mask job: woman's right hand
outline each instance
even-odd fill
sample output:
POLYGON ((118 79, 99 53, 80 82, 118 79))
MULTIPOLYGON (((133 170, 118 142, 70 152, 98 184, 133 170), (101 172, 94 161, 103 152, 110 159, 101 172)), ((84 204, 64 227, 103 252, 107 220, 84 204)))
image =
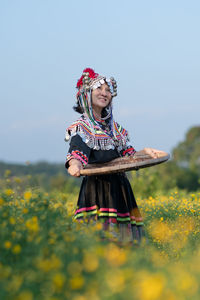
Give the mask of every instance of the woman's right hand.
POLYGON ((83 165, 82 164, 79 160, 75 159, 71 159, 69 162, 69 165, 68 172, 71 176, 80 177, 80 170, 83 169, 83 165))

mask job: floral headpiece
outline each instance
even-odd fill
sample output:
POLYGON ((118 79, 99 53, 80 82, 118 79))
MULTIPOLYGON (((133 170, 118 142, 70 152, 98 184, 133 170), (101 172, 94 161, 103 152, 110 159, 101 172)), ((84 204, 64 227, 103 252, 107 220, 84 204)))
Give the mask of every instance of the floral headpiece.
POLYGON ((105 83, 109 86, 112 97, 118 96, 117 95, 117 84, 114 78, 112 77, 109 79, 104 76, 100 75, 99 74, 94 72, 94 70, 90 68, 85 68, 87 69, 84 69, 83 73, 80 79, 78 80, 76 88, 78 89, 77 98, 78 98, 81 93, 86 93, 95 89, 96 89, 105 83))

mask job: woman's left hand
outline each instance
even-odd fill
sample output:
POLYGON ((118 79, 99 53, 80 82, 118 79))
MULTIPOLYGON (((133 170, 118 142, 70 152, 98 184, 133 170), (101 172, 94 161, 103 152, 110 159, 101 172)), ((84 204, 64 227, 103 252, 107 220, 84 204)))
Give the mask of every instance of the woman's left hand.
POLYGON ((144 153, 149 155, 153 158, 157 158, 160 156, 158 155, 164 152, 156 149, 150 148, 144 148, 143 151, 146 152, 144 153))

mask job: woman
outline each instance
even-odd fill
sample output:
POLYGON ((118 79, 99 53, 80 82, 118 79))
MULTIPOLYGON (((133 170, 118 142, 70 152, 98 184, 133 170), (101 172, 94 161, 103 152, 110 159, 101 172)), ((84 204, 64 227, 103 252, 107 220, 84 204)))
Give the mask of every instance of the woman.
MULTIPOLYGON (((113 77, 109 79, 94 72, 94 70, 88 68, 84 70, 82 75, 77 84, 77 104, 74 108, 77 112, 82 113, 81 117, 68 128, 66 134, 66 140, 70 140, 70 147, 67 156, 66 166, 70 175, 78 177, 82 168, 89 163, 101 163, 110 161, 121 156, 127 156, 134 155, 136 151, 129 143, 129 139, 127 131, 114 121, 112 111, 112 103, 113 97, 117 95, 117 85, 113 77)), ((78 205, 75 214, 75 219, 98 220, 102 222, 104 230, 110 232, 112 236, 116 238, 120 241, 136 241, 140 242, 143 235, 143 221, 130 185, 125 173, 119 173, 95 176, 87 176, 83 178, 78 200, 78 205)), ((157 150, 145 147, 144 151, 153 157, 157 157, 157 150)))

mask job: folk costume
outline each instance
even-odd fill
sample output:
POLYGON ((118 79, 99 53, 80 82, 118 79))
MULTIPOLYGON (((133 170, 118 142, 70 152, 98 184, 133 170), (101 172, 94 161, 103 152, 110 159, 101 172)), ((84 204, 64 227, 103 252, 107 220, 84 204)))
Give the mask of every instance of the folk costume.
MULTIPOLYGON (((135 149, 130 145, 129 141, 128 132, 116 122, 114 121, 112 111, 112 102, 103 110, 101 119, 97 119, 94 115, 92 108, 92 91, 105 83, 109 86, 112 97, 117 96, 117 84, 113 77, 109 79, 96 73, 90 68, 84 70, 82 75, 77 84, 78 93, 77 94, 77 105, 82 108, 83 113, 79 119, 71 124, 67 129, 65 140, 70 142, 69 150, 67 155, 66 168, 68 168, 70 159, 74 158, 80 161, 83 166, 94 163, 101 163, 110 161, 121 156, 134 155, 135 149)), ((110 174, 94 176, 85 176, 82 181, 77 207, 74 218, 78 220, 98 220, 102 222, 105 232, 109 232, 113 238, 123 242, 140 241, 143 235, 143 222, 130 185, 125 173, 117 173, 115 174, 110 174)))

